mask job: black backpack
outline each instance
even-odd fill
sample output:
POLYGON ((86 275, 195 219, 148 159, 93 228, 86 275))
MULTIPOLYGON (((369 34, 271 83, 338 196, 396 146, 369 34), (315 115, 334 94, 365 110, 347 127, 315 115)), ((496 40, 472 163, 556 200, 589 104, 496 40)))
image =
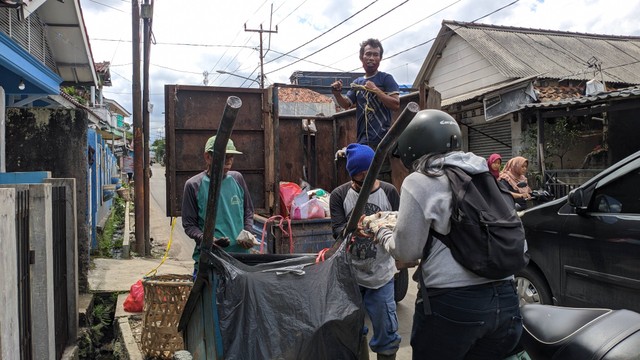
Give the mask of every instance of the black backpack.
POLYGON ((523 225, 516 211, 513 199, 510 193, 498 184, 494 177, 488 171, 472 175, 455 166, 446 166, 442 169, 450 182, 452 193, 451 231, 446 235, 440 234, 431 229, 425 252, 431 248, 433 234, 450 249, 453 257, 462 265, 478 275, 491 279, 501 279, 513 274, 527 265, 530 256, 524 252, 525 242, 525 235, 523 225))
POLYGON ((524 251, 525 243, 525 235, 522 223, 515 209, 515 203, 509 191, 500 186, 491 173, 485 172, 471 175, 456 166, 446 166, 442 169, 449 180, 452 193, 452 208, 450 231, 446 236, 431 229, 423 253, 422 260, 413 278, 419 282, 425 314, 431 314, 430 305, 422 277, 422 263, 428 257, 434 235, 449 248, 455 260, 466 268, 480 276, 492 279, 502 279, 525 267, 529 260, 529 255, 524 251))

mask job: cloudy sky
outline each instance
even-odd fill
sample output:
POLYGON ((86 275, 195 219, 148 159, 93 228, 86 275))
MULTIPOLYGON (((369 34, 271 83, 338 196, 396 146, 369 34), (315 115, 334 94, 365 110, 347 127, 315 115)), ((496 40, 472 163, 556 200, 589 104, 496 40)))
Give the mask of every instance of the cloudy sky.
MULTIPOLYGON (((359 42, 371 37, 380 39, 384 47, 384 57, 380 69, 393 74, 398 83, 411 85, 430 48, 443 20, 448 20, 587 33, 640 36, 640 1, 586 0, 448 0, 436 1, 414 0, 240 0, 232 1, 198 0, 180 1, 154 0, 152 32, 154 41, 150 53, 150 99, 154 106, 150 119, 151 141, 164 135, 164 84, 242 87, 258 87, 260 71, 260 32, 247 30, 262 30, 265 84, 288 83, 293 71, 362 71, 358 56, 359 42), (236 76, 221 74, 217 71, 233 72, 236 76)), ((95 62, 111 61, 112 86, 105 89, 105 96, 116 101, 131 112, 132 64, 131 0, 80 0, 95 62)))

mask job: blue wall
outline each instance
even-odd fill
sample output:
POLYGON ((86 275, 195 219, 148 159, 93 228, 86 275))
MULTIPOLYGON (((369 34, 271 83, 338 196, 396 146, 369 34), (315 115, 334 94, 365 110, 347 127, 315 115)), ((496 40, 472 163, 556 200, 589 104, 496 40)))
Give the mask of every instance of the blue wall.
POLYGON ((87 192, 91 195, 87 204, 90 217, 89 224, 91 235, 91 250, 96 250, 98 247, 96 232, 98 225, 102 221, 109 215, 113 202, 113 193, 110 189, 105 191, 105 185, 112 185, 112 178, 120 175, 117 164, 117 158, 112 152, 103 138, 93 129, 89 129, 87 133, 87 138, 88 152, 91 153, 90 149, 93 149, 93 163, 89 167, 87 184, 92 188, 87 192))

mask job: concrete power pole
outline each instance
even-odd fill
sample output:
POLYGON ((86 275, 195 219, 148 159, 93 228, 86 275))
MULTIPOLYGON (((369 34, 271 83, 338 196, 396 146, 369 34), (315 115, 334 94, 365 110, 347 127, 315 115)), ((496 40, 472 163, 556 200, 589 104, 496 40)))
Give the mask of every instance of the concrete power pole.
POLYGON ((132 0, 132 60, 133 64, 132 95, 134 138, 134 186, 135 226, 136 252, 142 255, 146 254, 145 245, 144 230, 146 226, 144 212, 144 169, 143 124, 141 113, 142 108, 141 103, 141 88, 140 79, 141 75, 140 66, 140 9, 138 0, 132 0))
POLYGON ((149 123, 151 108, 149 90, 149 76, 150 56, 151 34, 151 28, 153 13, 153 1, 145 0, 142 6, 143 32, 143 51, 144 55, 143 60, 143 85, 142 106, 144 142, 144 225, 145 256, 151 256, 150 227, 150 186, 149 179, 151 171, 150 168, 150 148, 149 141, 151 128, 149 123))
POLYGON ((245 25, 245 31, 250 32, 259 32, 260 34, 260 47, 259 52, 260 50, 260 88, 264 89, 264 74, 263 67, 264 61, 263 48, 263 43, 262 34, 265 33, 277 33, 277 25, 275 29, 276 30, 263 30, 262 26, 261 24, 259 29, 247 29, 246 24, 245 25))

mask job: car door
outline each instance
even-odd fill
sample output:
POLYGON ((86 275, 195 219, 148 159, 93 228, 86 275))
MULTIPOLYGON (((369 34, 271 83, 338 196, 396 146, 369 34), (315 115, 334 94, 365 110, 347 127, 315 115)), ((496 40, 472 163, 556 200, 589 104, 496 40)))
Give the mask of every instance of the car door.
POLYGON ((591 193, 587 211, 581 214, 573 214, 568 217, 563 230, 564 238, 560 248, 562 304, 570 306, 584 306, 612 308, 626 308, 640 312, 640 160, 636 160, 613 172, 594 183, 584 193, 591 193))

